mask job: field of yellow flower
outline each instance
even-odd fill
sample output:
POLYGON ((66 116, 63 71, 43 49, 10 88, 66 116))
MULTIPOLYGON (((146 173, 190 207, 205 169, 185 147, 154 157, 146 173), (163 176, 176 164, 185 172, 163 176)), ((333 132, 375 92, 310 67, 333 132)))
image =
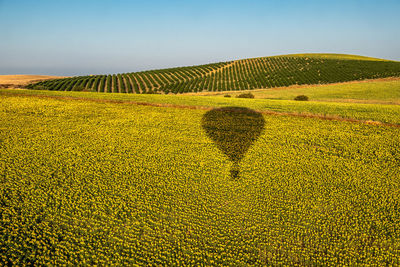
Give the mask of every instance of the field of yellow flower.
MULTIPOLYGON (((236 108, 232 112, 240 111, 241 121, 231 120, 232 113, 221 113, 202 109, 189 109, 70 99, 42 98, 24 95, 0 95, 0 265, 64 265, 133 265, 264 265, 400 265, 400 128, 352 122, 263 114, 236 108), (231 121, 244 125, 234 129, 240 136, 231 133, 231 121), (218 117, 225 127, 219 128, 218 117), (230 151, 242 151, 239 156, 230 151), (232 168, 237 171, 233 177, 232 168), (257 120, 256 124, 247 122, 257 120)), ((235 105, 244 100, 225 100, 235 105)))

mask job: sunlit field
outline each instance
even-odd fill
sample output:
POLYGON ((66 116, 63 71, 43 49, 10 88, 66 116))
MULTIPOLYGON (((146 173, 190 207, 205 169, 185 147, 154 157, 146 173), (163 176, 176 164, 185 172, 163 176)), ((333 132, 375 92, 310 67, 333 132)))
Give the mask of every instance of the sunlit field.
POLYGON ((400 147, 400 129, 394 125, 364 124, 364 119, 399 124, 398 105, 301 102, 289 100, 247 99, 194 96, 134 95, 16 90, 2 90, 0 94, 0 207, 1 213, 0 252, 2 264, 106 265, 112 264, 189 265, 358 265, 363 264, 400 265, 399 245, 400 147), (262 113, 270 109, 280 112, 287 112, 319 114, 322 109, 335 116, 337 120, 262 113), (171 104, 175 106, 150 106, 145 104, 171 104), (355 118, 361 121, 344 121, 339 118, 355 118))
POLYGON ((56 1, 0 0, 0 266, 154 266, 235 267, 400 266, 400 1, 263 1, 179 1, 175 0, 123 1, 56 1))

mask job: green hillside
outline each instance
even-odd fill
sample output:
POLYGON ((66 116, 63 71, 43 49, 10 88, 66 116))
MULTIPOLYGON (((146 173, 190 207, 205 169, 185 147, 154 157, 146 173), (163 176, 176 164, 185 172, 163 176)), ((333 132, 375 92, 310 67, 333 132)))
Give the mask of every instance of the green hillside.
POLYGON ((267 88, 280 87, 301 84, 324 84, 369 79, 400 76, 400 62, 351 55, 331 54, 294 54, 290 55, 247 59, 195 66, 164 69, 139 72, 108 75, 98 75, 82 76, 44 81, 28 85, 29 89, 43 90, 72 91, 113 92, 126 93, 177 93, 211 91, 225 91, 248 90, 260 88, 267 88))
MULTIPOLYGON (((387 79, 355 81, 347 83, 339 83, 331 84, 289 87, 251 90, 226 92, 204 92, 198 95, 205 96, 221 96, 230 95, 231 97, 235 97, 243 93, 251 92, 256 98, 282 100, 292 100, 299 95, 307 95, 311 101, 349 102, 356 103, 393 104, 400 104, 400 78, 387 78, 387 79)), ((184 95, 195 95, 197 93, 190 93, 184 95)))

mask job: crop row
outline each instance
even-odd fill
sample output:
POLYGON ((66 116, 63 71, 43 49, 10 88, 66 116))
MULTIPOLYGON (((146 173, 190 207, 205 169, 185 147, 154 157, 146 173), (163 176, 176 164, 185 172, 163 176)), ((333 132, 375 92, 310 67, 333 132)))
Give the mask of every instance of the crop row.
POLYGON ((348 60, 295 57, 265 57, 205 65, 129 73, 108 75, 99 75, 83 76, 45 81, 29 85, 29 89, 39 89, 69 91, 84 91, 130 93, 153 93, 157 92, 168 93, 176 93, 210 91, 246 90, 260 88, 269 88, 303 84, 321 84, 387 77, 400 76, 400 62, 356 60, 348 60))

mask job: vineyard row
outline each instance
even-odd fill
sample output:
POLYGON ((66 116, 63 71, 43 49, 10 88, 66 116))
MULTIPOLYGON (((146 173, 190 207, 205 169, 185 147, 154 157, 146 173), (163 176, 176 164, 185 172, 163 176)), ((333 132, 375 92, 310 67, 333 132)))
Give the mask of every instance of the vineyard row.
POLYGON ((246 90, 260 88, 268 88, 306 84, 322 84, 357 80, 400 76, 400 63, 396 62, 326 59, 322 59, 298 57, 267 57, 196 66, 147 71, 142 72, 106 75, 100 75, 82 76, 44 81, 29 85, 29 89, 37 89, 67 91, 83 91, 123 93, 175 93, 210 91, 246 90))

